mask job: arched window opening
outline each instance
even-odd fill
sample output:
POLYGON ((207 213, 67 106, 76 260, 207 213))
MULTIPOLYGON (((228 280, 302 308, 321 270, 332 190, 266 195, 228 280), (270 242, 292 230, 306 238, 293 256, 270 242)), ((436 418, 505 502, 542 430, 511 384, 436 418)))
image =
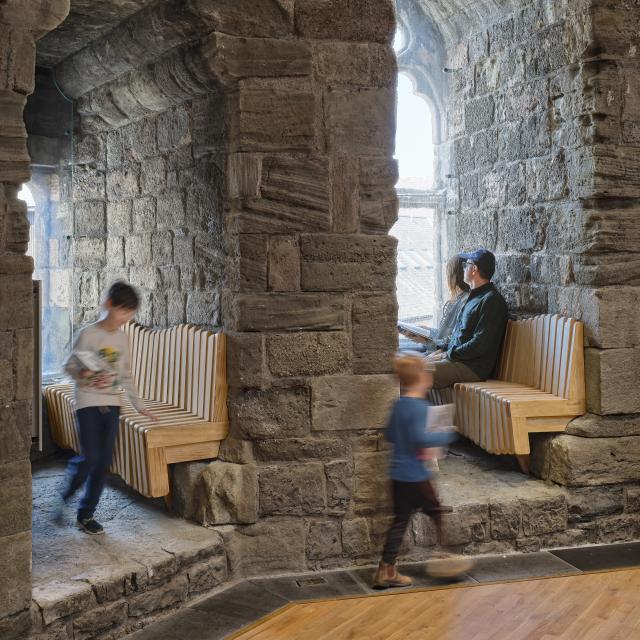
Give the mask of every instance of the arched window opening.
POLYGON ((434 326, 438 295, 438 284, 435 271, 436 261, 436 247, 435 210, 429 203, 435 181, 435 160, 433 138, 433 110, 429 102, 415 93, 414 83, 406 73, 400 73, 398 77, 396 146, 395 154, 399 167, 399 178, 397 187, 400 203, 398 219, 390 233, 398 239, 398 271, 396 284, 399 309, 399 320, 422 326, 434 326))

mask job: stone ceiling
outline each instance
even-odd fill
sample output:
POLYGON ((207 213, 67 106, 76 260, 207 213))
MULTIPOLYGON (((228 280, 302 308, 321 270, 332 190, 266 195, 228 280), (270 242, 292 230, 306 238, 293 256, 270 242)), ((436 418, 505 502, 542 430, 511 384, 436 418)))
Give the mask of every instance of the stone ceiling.
POLYGON ((455 42, 459 40, 465 35, 469 35, 477 30, 483 24, 488 22, 496 15, 509 13, 519 5, 525 4, 520 0, 416 0, 423 6, 425 11, 440 29, 446 39, 450 42, 455 42))
POLYGON ((39 41, 37 47, 37 64, 46 67, 52 67, 68 56, 74 53, 114 27, 119 23, 155 0, 71 0, 70 12, 66 20, 57 28, 39 41))

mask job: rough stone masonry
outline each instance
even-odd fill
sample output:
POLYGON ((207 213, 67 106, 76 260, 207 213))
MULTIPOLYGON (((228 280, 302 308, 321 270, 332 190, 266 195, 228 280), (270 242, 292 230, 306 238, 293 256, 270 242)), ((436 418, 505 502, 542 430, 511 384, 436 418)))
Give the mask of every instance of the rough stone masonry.
MULTIPOLYGON (((213 499, 203 507, 185 493, 186 509, 222 531, 233 576, 336 565, 372 557, 379 545, 388 518, 378 510, 384 487, 386 453, 379 437, 387 405, 397 392, 388 367, 396 341, 395 245, 387 233, 397 214, 393 153, 396 62, 391 46, 396 20, 392 0, 204 0, 127 3, 125 10, 103 1, 95 30, 82 29, 93 3, 79 0, 69 22, 42 42, 38 55, 76 106, 77 123, 74 171, 62 174, 64 210, 73 217, 75 320, 82 323, 94 316, 98 292, 112 276, 126 275, 145 289, 145 321, 160 327, 182 319, 222 326, 231 338, 229 359, 231 434, 219 460, 201 469, 193 483, 213 499)), ((639 394, 634 384, 637 356, 636 285, 637 118, 638 10, 631 2, 523 0, 421 0, 416 9, 441 41, 425 60, 444 60, 449 73, 432 88, 441 106, 441 184, 446 190, 451 249, 481 244, 498 251, 500 283, 515 311, 560 311, 586 320, 589 415, 573 424, 569 434, 536 442, 536 471, 545 478, 568 485, 577 497, 548 508, 551 529, 571 512, 592 527, 593 538, 637 536, 639 394), (599 526, 596 518, 615 513, 599 526)), ((9 372, 0 418, 2 493, 11 509, 2 513, 0 618, 25 625, 29 600, 28 442, 31 260, 25 259, 26 227, 15 193, 29 173, 21 115, 26 95, 33 90, 33 40, 65 17, 66 3, 40 1, 32 14, 7 1, 0 8, 2 43, 0 100, 5 121, 0 138, 1 256, 0 356, 9 372)), ((457 527, 457 540, 491 536, 484 512, 473 513, 457 527)), ((498 537, 523 515, 517 506, 496 515, 498 537)), ((533 538, 540 528, 529 523, 524 534, 533 538)), ((416 537, 432 542, 427 530, 416 537)))

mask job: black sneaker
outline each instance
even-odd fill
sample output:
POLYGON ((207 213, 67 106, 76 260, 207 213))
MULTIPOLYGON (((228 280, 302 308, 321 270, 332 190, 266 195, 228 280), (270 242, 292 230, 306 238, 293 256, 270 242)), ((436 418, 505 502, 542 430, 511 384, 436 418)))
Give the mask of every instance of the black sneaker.
POLYGON ((91 535, 99 535, 104 533, 104 529, 102 525, 92 518, 86 518, 84 519, 78 519, 77 522, 79 528, 87 533, 91 535))

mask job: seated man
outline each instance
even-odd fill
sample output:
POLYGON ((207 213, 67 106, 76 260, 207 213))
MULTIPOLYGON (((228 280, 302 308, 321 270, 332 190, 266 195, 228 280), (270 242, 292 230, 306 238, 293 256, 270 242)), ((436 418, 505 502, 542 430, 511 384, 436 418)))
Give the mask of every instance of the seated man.
POLYGON ((479 249, 473 252, 459 255, 464 261, 464 280, 470 287, 468 298, 459 314, 449 343, 440 350, 428 356, 435 364, 433 389, 439 389, 450 387, 459 382, 474 382, 487 379, 492 373, 495 367, 508 319, 508 310, 505 300, 490 281, 495 271, 495 257, 489 250, 479 249))

